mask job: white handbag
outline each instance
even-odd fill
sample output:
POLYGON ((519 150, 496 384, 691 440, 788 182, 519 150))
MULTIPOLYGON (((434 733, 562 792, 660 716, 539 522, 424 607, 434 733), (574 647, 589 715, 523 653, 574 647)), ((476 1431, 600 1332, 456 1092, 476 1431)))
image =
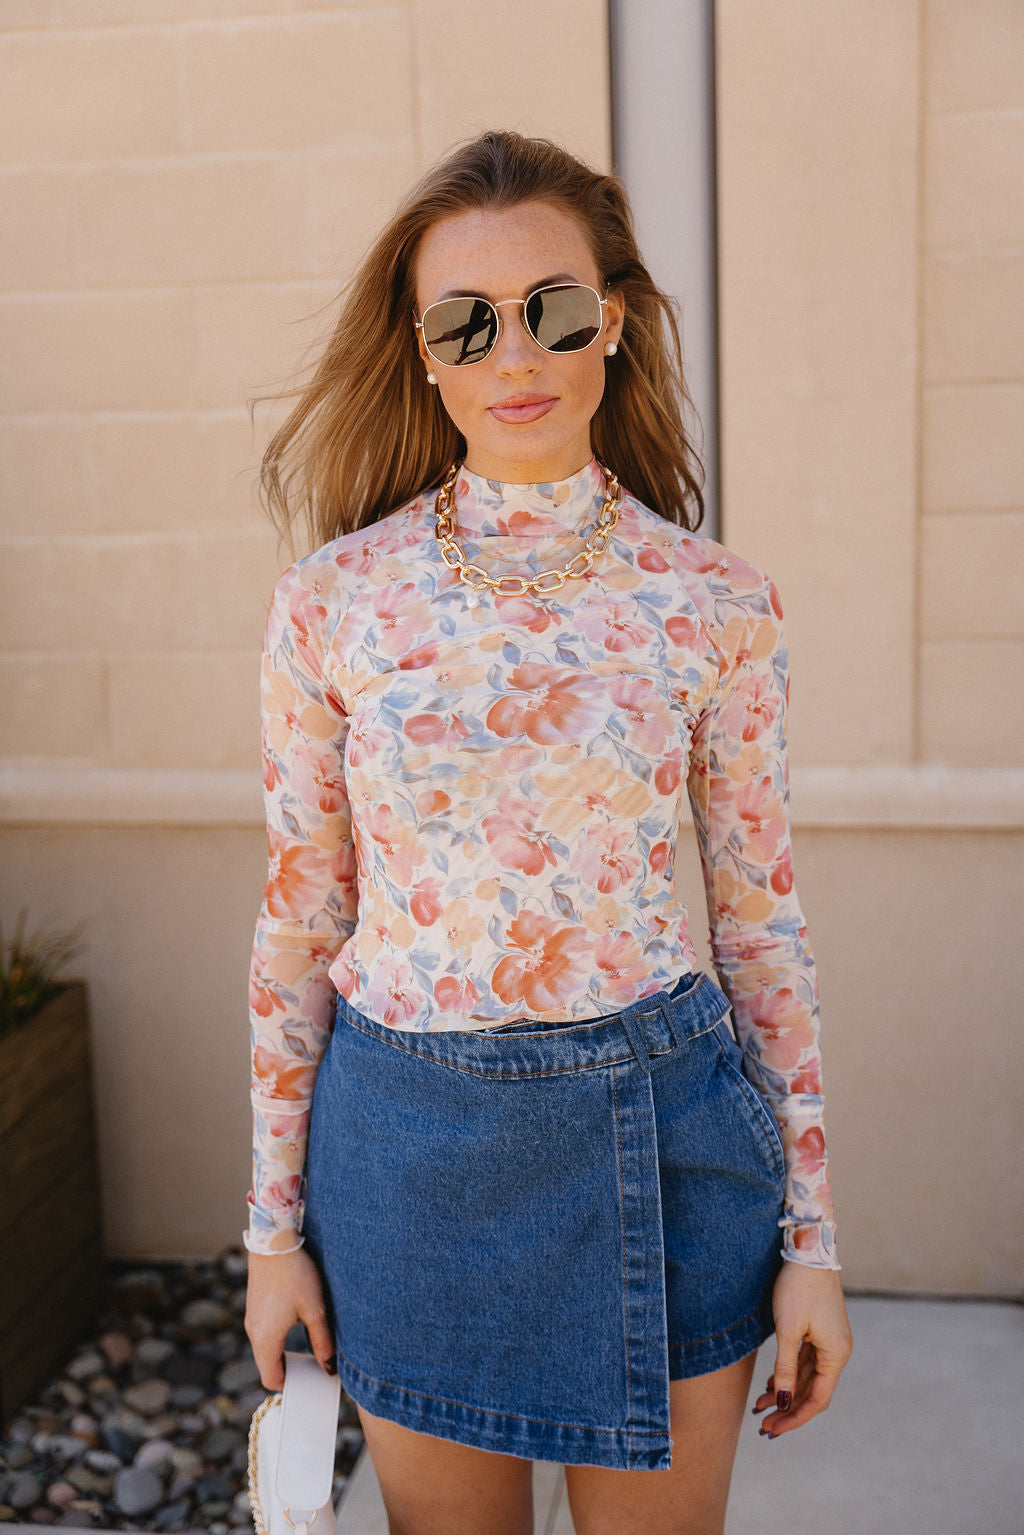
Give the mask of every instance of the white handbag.
POLYGON ((248 1487, 252 1519, 258 1535, 338 1535, 332 1500, 340 1395, 340 1379, 327 1373, 311 1354, 286 1351, 284 1391, 269 1395, 253 1415, 248 1436, 248 1487))

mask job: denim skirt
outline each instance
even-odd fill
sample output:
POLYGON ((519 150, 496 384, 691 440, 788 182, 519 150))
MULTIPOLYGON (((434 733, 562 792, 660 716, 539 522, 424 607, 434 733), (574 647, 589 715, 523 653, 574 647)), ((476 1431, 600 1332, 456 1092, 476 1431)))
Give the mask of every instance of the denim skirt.
POLYGON ((771 1293, 780 1265, 785 1169, 779 1126, 767 1102, 743 1074, 726 995, 706 974, 697 973, 610 1016, 555 1024, 524 1020, 476 1031, 403 1032, 372 1021, 339 996, 335 1026, 316 1078, 307 1163, 305 1242, 322 1275, 342 1385, 369 1412, 423 1433, 522 1458, 625 1469, 665 1469, 671 1465, 669 1381, 711 1372, 755 1350, 773 1331, 771 1293))

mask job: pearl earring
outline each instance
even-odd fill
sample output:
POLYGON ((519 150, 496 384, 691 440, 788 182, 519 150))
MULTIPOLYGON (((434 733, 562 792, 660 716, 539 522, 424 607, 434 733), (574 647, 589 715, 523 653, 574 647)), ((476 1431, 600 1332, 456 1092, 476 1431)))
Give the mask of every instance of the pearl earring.
POLYGON ((613 342, 608 342, 604 348, 604 355, 609 357, 615 355, 618 349, 617 344, 613 342))
POLYGON ((437 381, 436 375, 432 372, 428 372, 425 377, 429 385, 436 385, 437 381))

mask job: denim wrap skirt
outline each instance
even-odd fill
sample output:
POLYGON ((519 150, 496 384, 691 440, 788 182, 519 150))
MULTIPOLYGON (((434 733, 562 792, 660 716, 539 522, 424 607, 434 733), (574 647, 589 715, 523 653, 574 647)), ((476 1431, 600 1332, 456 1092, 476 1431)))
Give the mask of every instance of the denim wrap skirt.
POLYGON ((770 1296, 780 1266, 785 1167, 779 1126, 767 1102, 743 1074, 726 995, 708 976, 699 972, 608 1017, 554 1024, 523 1020, 478 1031, 401 1032, 367 1018, 339 996, 335 1027, 316 1079, 307 1163, 306 1246, 321 1272, 343 1387, 367 1411, 422 1432, 483 1449, 533 1459, 625 1469, 665 1469, 671 1465, 669 1380, 708 1373, 752 1352, 774 1331, 770 1296))

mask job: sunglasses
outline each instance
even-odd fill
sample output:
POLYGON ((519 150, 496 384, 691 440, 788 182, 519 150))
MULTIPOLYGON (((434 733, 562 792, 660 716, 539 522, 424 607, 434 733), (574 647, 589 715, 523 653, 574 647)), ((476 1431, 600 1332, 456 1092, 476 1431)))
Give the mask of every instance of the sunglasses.
POLYGON ((456 297, 437 302, 427 307, 414 327, 421 331, 425 348, 434 360, 448 367, 469 365, 483 361, 494 347, 503 329, 498 309, 510 304, 521 305, 523 325, 542 349, 555 354, 579 352, 590 346, 601 332, 606 301, 590 286, 579 284, 559 284, 536 289, 523 300, 508 299, 494 304, 480 297, 456 297))

